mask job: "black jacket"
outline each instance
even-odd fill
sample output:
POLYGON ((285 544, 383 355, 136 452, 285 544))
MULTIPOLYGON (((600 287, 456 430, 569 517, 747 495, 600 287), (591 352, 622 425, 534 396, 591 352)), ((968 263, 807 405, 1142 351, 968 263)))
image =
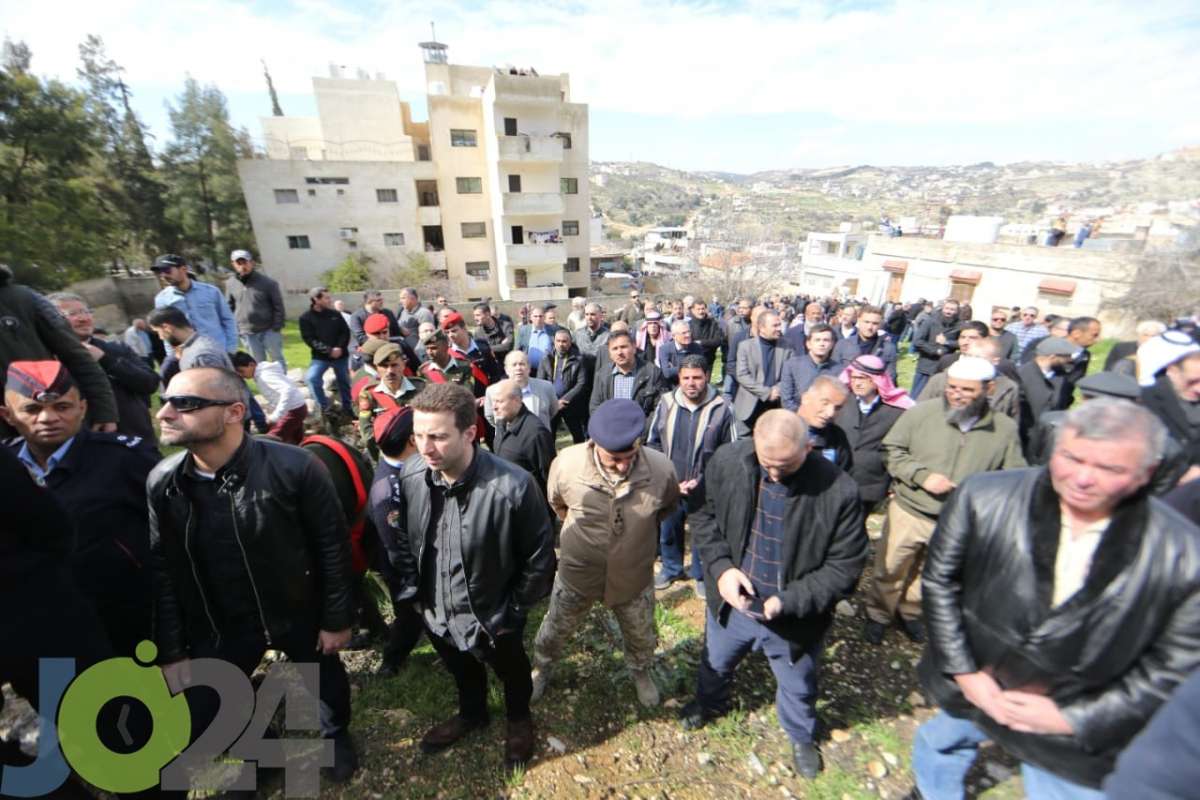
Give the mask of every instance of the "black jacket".
POLYGON ((1181 446, 1190 465, 1200 465, 1200 429, 1190 426, 1180 400, 1168 376, 1159 375, 1154 385, 1143 389, 1142 398, 1143 405, 1157 416, 1167 428, 1169 436, 1181 446))
MULTIPOLYGON (((805 645, 817 641, 827 630, 835 604, 853 591, 866 560, 867 542, 859 494, 851 477, 813 452, 797 472, 785 479, 790 494, 783 528, 790 534, 784 546, 782 573, 785 588, 782 594, 783 616, 767 625, 793 644, 792 657, 797 657, 805 645)), ((742 439, 717 449, 707 467, 705 479, 709 487, 703 506, 688 516, 705 571, 707 608, 723 625, 732 612, 717 591, 717 579, 726 569, 740 567, 749 539, 754 517, 760 469, 751 439, 742 439)))
POLYGON ((707 316, 703 319, 692 318, 689 322, 693 342, 701 347, 711 369, 714 362, 716 352, 725 344, 726 338, 717 320, 711 316, 707 316))
POLYGON ((343 357, 348 354, 350 331, 340 312, 333 309, 321 309, 311 308, 299 317, 299 327, 302 340, 309 346, 311 358, 315 360, 331 360, 330 352, 332 348, 337 347, 343 349, 343 357))
MULTIPOLYGON (((632 399, 639 404, 648 419, 652 417, 660 395, 669 388, 657 366, 649 360, 644 361, 639 357, 636 364, 635 379, 632 399)), ((604 362, 598 369, 594 377, 589 407, 589 414, 594 413, 600 404, 612 398, 614 379, 613 366, 611 362, 604 362)))
POLYGON ((851 395, 843 405, 834 421, 844 431, 852 451, 852 462, 849 472, 857 484, 863 501, 867 503, 877 503, 885 498, 892 479, 884 464, 882 443, 883 439, 905 410, 878 401, 867 415, 862 414, 856 397, 851 395))
POLYGON ((129 436, 140 437, 152 443, 156 440, 157 433, 150 418, 150 397, 158 390, 160 377, 147 363, 124 344, 93 337, 89 343, 104 351, 105 355, 97 362, 108 378, 114 395, 118 411, 118 431, 129 436))
POLYGON ((516 418, 507 422, 497 424, 493 448, 495 455, 521 467, 533 476, 544 497, 549 468, 556 454, 554 436, 539 418, 522 405, 516 418))
MULTIPOLYGON (((472 610, 482 628, 493 638, 501 629, 510 629, 526 617, 531 607, 550 593, 556 569, 552 530, 546 501, 526 471, 476 447, 474 454, 474 476, 469 484, 454 488, 446 497, 459 497, 462 519, 462 558, 472 610)), ((397 600, 402 601, 417 596, 421 583, 420 571, 431 523, 430 470, 420 457, 409 459, 400 478, 397 524, 388 529, 384 546, 404 588, 397 600)))
POLYGON ((276 281, 256 269, 245 276, 236 275, 226 282, 228 303, 234 314, 239 333, 243 334, 258 333, 269 331, 281 331, 285 322, 285 308, 280 287, 276 281))
POLYGON ((1200 662, 1200 531, 1175 510, 1142 492, 1119 505, 1097 548, 1083 588, 1057 608, 1050 608, 1060 528, 1059 500, 1043 467, 976 474, 966 479, 945 505, 929 545, 922 580, 923 607, 929 641, 918 672, 924 687, 947 713, 972 720, 1009 754, 1077 783, 1098 787, 1121 749, 1138 733, 1165 698, 1200 662), (1070 736, 1029 735, 998 724, 970 704, 950 676, 987 670, 1003 688, 1022 688, 1052 697, 1076 732, 1070 736))
MULTIPOLYGON (((563 390, 558 396, 560 400, 564 400, 568 403, 561 413, 565 415, 586 415, 586 391, 589 377, 581 354, 577 346, 573 344, 563 363, 561 372, 562 376, 563 390)), ((556 357, 563 358, 552 353, 540 361, 537 377, 554 385, 554 363, 556 357)))
MULTIPOLYGON (((246 438, 230 462, 217 473, 218 495, 228 499, 235 519, 235 534, 245 554, 245 563, 258 599, 257 613, 268 643, 308 630, 340 631, 350 627, 354 614, 349 536, 346 520, 330 477, 318 459, 300 448, 268 440, 246 438)), ((197 512, 181 485, 187 451, 166 458, 151 473, 147 483, 150 511, 150 564, 155 596, 156 638, 161 664, 186 657, 193 644, 222 636, 210 615, 207 596, 222 587, 201 585, 189 548, 197 512)))
POLYGON ((366 318, 374 313, 381 313, 388 319, 389 325, 388 337, 393 340, 402 339, 403 335, 394 313, 385 307, 378 312, 370 312, 366 307, 362 307, 351 314, 351 319, 349 324, 352 338, 355 343, 360 346, 366 341, 367 335, 363 329, 366 318))
MULTIPOLYGON (((1063 409, 1070 405, 1071 397, 1066 394, 1064 381, 1061 375, 1055 374, 1053 378, 1047 379, 1036 362, 1031 361, 1020 366, 1018 370, 1020 393, 1020 434, 1023 447, 1027 447, 1032 429, 1037 423, 1043 413, 1063 409)), ((1026 458, 1030 457, 1027 451, 1026 458)))
POLYGON ((32 289, 12 283, 12 275, 7 266, 0 264, 0 376, 5 374, 12 361, 57 359, 66 366, 89 404, 89 419, 96 422, 117 422, 118 412, 110 384, 97 362, 83 346, 65 319, 51 303, 32 289))
POLYGON ((938 362, 944 355, 957 349, 957 320, 946 320, 938 310, 916 326, 912 339, 912 347, 918 354, 917 373, 929 375, 934 374, 938 362), (943 334, 946 339, 946 344, 937 344, 936 339, 938 334, 943 334))

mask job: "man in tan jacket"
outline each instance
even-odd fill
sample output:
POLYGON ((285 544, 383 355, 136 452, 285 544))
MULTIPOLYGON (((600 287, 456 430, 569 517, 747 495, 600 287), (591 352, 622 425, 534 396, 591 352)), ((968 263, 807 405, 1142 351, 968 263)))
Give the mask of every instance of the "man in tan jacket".
POLYGON ((562 450, 551 466, 547 488, 549 504, 562 521, 561 556, 549 607, 536 636, 532 676, 534 701, 544 694, 551 664, 560 657, 565 644, 594 603, 600 602, 612 609, 621 630, 625 652, 640 703, 646 706, 658 705, 659 693, 648 672, 657 642, 654 619, 653 569, 660 522, 676 508, 679 499, 678 480, 670 460, 660 452, 640 446, 647 419, 638 404, 628 399, 613 398, 599 405, 587 424, 591 440, 562 450))

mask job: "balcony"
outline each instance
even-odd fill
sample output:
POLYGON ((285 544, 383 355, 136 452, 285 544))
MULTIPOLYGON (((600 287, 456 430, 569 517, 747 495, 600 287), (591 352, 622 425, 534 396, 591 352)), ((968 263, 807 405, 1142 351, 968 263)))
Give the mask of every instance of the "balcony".
POLYGON ((504 163, 560 163, 563 159, 563 143, 561 137, 527 135, 499 136, 499 162, 504 163))
POLYGON ((506 246, 508 264, 513 267, 530 266, 549 264, 561 265, 566 259, 566 244, 530 244, 510 245, 506 246))
POLYGON ((440 207, 436 206, 421 206, 417 208, 418 214, 418 224, 422 226, 440 226, 442 223, 440 207))
POLYGON ((504 214, 509 215, 550 215, 561 216, 564 211, 563 195, 557 193, 504 193, 504 214))
POLYGON ((564 286, 550 287, 516 288, 510 289, 510 300, 518 302, 533 302, 557 300, 568 300, 569 292, 568 287, 564 286))

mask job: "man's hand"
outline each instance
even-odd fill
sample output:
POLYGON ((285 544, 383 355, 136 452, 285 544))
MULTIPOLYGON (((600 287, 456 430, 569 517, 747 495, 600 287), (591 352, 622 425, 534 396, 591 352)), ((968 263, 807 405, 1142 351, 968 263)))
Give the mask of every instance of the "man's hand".
POLYGON ((1002 701, 1003 691, 989 674, 981 672, 953 675, 954 679, 968 701, 1000 724, 1008 725, 1008 720, 1006 707, 1002 701))
POLYGON ((779 400, 780 396, 780 390, 778 386, 772 386, 768 397, 768 401, 775 401, 779 400))
POLYGON ((1073 726, 1063 715, 1055 702, 1050 697, 1013 690, 1000 692, 999 703, 1007 720, 1004 724, 1018 732, 1046 735, 1074 735, 1073 726))
POLYGON ((330 655, 335 653, 344 648, 349 644, 351 637, 351 631, 350 628, 334 632, 320 630, 317 645, 317 650, 323 654, 330 655))
POLYGON ((97 361, 101 360, 105 355, 104 351, 90 343, 83 343, 84 348, 88 351, 91 356, 97 361))
POLYGON ((1194 480, 1200 479, 1200 465, 1193 465, 1182 475, 1178 482, 1178 485, 1182 485, 1194 480))
POLYGON ((341 358, 344 353, 343 349, 339 347, 333 347, 330 351, 330 355, 332 359, 337 359, 341 358))
POLYGON ((937 473, 932 473, 922 482, 921 487, 926 491, 935 495, 946 494, 956 488, 957 484, 944 475, 937 473))
POLYGON ((680 482, 678 486, 679 492, 683 495, 688 495, 690 491, 698 485, 698 479, 690 479, 685 481, 680 482))
POLYGON ((116 422, 98 422, 100 423, 95 423, 91 426, 91 430, 97 432, 110 432, 108 433, 116 432, 118 427, 116 422))
POLYGON ((940 333, 935 336, 935 340, 936 344, 941 345, 945 345, 947 340, 944 334, 940 333))
POLYGON ((753 586, 749 578, 739 569, 731 567, 725 570, 718 579, 718 591, 723 600, 736 610, 743 612, 749 608, 750 603, 746 595, 755 595, 753 586))
POLYGON ((169 688, 173 695, 178 693, 191 686, 190 660, 186 658, 163 666, 161 670, 169 688))
POLYGON ((783 612, 782 602, 779 596, 775 595, 768 598, 764 603, 764 617, 768 620, 773 620, 780 616, 783 612))
POLYGON ((559 398, 556 402, 555 411, 556 413, 561 412, 562 409, 565 408, 569 401, 559 398))

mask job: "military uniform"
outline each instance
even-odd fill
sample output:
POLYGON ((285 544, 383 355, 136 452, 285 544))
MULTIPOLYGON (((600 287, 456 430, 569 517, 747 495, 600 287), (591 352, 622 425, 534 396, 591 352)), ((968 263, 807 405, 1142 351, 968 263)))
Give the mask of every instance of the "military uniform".
POLYGON ((436 365, 429 361, 422 363, 417 374, 428 383, 456 383, 470 389, 474 393, 475 380, 470 362, 462 361, 452 357, 444 369, 439 369, 436 365))
MULTIPOLYGON (((45 475, 37 478, 60 504, 74 527, 75 542, 69 561, 80 592, 97 613, 116 653, 129 656, 139 640, 150 637, 152 599, 146 566, 149 548, 149 534, 145 479, 161 457, 154 443, 137 436, 81 430, 72 440, 68 449, 45 475)), ((25 441, 19 438, 10 443, 13 453, 20 455, 25 441)))
POLYGON ((374 438, 374 421, 376 417, 393 408, 407 405, 427 383, 420 377, 405 377, 398 393, 391 393, 381 381, 372 382, 360 391, 357 402, 361 446, 369 451, 376 460, 379 454, 374 438))

